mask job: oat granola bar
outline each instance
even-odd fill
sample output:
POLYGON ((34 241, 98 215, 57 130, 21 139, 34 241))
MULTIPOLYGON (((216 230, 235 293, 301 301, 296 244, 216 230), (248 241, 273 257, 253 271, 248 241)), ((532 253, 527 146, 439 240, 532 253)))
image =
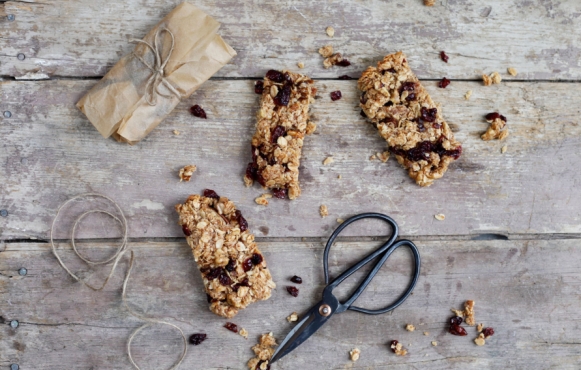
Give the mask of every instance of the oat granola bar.
POLYGON ((370 67, 365 70, 358 82, 358 88, 363 92, 360 101, 363 114, 374 124, 383 138, 387 141, 390 152, 394 154, 399 163, 407 169, 410 177, 420 186, 429 186, 437 179, 441 178, 446 171, 450 163, 459 158, 462 152, 461 144, 455 140, 452 132, 435 104, 410 68, 403 52, 388 55, 375 67, 370 67))
POLYGON ((299 184, 299 168, 304 136, 314 132, 316 128, 315 124, 309 121, 309 104, 313 101, 316 90, 314 83, 309 77, 292 72, 269 70, 264 78, 260 103, 260 108, 257 114, 256 131, 252 139, 252 162, 248 164, 244 178, 245 184, 250 187, 256 179, 263 187, 272 189, 274 197, 294 199, 298 197, 301 192, 299 184))
POLYGON ((203 196, 195 195, 190 195, 184 204, 179 204, 174 207, 179 214, 179 222, 186 237, 187 242, 192 249, 194 258, 201 273, 210 305, 210 310, 218 315, 229 318, 235 316, 239 310, 256 301, 268 299, 275 285, 262 254, 254 242, 254 235, 248 231, 248 225, 241 213, 228 198, 218 196, 214 191, 206 189, 203 196))

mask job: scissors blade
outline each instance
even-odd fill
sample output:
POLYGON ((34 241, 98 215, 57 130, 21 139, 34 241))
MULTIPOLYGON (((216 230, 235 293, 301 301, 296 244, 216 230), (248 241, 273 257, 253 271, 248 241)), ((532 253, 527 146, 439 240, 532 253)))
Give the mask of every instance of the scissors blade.
POLYGON ((330 316, 324 317, 318 314, 319 307, 323 304, 323 300, 312 307, 305 316, 285 338, 277 348, 272 357, 269 363, 273 363, 289 353, 309 338, 313 334, 327 321, 330 316))

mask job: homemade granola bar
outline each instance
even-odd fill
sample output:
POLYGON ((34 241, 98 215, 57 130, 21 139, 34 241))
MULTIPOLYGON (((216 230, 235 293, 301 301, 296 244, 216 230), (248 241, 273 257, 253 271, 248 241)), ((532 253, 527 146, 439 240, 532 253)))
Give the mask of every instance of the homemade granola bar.
POLYGON ((313 101, 316 90, 314 83, 309 77, 293 72, 269 70, 265 76, 262 89, 262 94, 257 119, 256 131, 252 139, 252 162, 248 164, 244 178, 245 184, 250 187, 256 179, 263 187, 272 189, 274 197, 294 199, 300 195, 299 176, 299 168, 304 136, 313 133, 317 126, 309 120, 309 104, 313 101))
POLYGON ((441 178, 446 171, 450 163, 459 158, 462 152, 461 144, 456 140, 448 125, 444 120, 439 110, 410 68, 403 52, 388 55, 375 67, 370 67, 365 70, 358 82, 358 88, 363 92, 360 101, 362 112, 376 127, 383 138, 387 141, 389 149, 400 163, 407 169, 410 176, 419 186, 429 186, 437 179, 441 178))
POLYGON ((247 222, 231 200, 225 197, 218 196, 214 191, 206 189, 203 196, 195 195, 190 195, 184 204, 179 204, 174 207, 179 214, 179 223, 193 252, 194 258, 201 273, 210 305, 210 310, 218 315, 229 318, 235 316, 239 310, 256 301, 268 299, 275 285, 261 253, 254 242, 254 235, 249 232, 247 222))

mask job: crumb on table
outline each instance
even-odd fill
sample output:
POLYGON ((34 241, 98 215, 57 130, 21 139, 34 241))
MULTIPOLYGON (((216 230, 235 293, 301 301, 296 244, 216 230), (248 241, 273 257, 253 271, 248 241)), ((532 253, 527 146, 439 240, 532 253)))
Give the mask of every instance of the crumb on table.
POLYGON ((334 28, 330 26, 326 28, 326 33, 329 37, 333 37, 335 32, 334 28))
POLYGON ((298 316, 297 312, 293 312, 292 314, 287 317, 287 321, 290 322, 296 322, 298 320, 298 316))
POLYGON ((408 331, 413 332, 415 330, 415 326, 412 324, 407 324, 405 328, 408 331))
POLYGON ((334 162, 334 160, 332 156, 328 156, 330 157, 325 158, 324 162, 323 160, 323 165, 328 165, 334 162))
POLYGON ((259 204, 260 205, 266 206, 269 204, 268 199, 273 197, 272 196, 271 194, 265 193, 255 199, 255 203, 259 204))
POLYGON ((198 168, 194 165, 188 165, 180 169, 179 174, 180 182, 185 181, 187 182, 190 181, 191 177, 193 174, 197 169, 198 168))
POLYGON ((321 205, 319 211, 321 217, 325 217, 329 215, 327 206, 325 205, 321 205))
POLYGON ((517 76, 517 74, 518 74, 516 69, 512 67, 509 67, 507 70, 510 75, 513 76, 517 76))
POLYGON ((358 360, 360 356, 361 351, 357 348, 354 348, 349 352, 351 360, 354 362, 358 360))

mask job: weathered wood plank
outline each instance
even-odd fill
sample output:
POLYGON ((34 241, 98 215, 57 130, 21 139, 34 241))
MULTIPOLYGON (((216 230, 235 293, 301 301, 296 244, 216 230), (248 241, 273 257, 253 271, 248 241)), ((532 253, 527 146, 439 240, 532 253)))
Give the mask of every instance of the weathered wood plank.
MULTIPOLYGON (((579 305, 581 301, 580 248, 576 240, 465 241, 417 242, 422 256, 422 274, 414 294, 399 308, 390 314, 371 316, 350 312, 336 316, 305 344, 277 364, 276 369, 409 368, 455 369, 509 368, 514 369, 575 369, 581 360, 579 305), (468 328, 468 337, 455 337, 445 332, 451 306, 459 308, 465 299, 476 300, 476 320, 494 328, 496 333, 482 348, 472 342, 476 335, 475 328, 468 328), (408 357, 396 357, 386 346, 393 339, 397 339, 409 349, 408 357), (350 363, 347 352, 354 347, 362 349, 361 359, 355 364, 350 363), (408 323, 415 324, 417 331, 407 332, 403 327, 408 323)), ((58 265, 47 244, 0 244, 0 315, 8 320, 17 319, 22 323, 16 331, 4 324, 0 329, 0 366, 18 362, 22 368, 48 369, 129 368, 124 346, 131 331, 141 324, 120 308, 120 286, 126 267, 123 263, 103 292, 95 293, 72 281, 58 265), (23 278, 16 273, 20 267, 26 267, 29 273, 23 278)), ((183 368, 241 369, 252 354, 250 349, 259 334, 272 331, 279 340, 293 327, 285 319, 292 311, 303 313, 319 299, 323 287, 321 243, 260 243, 278 286, 270 300, 255 304, 231 320, 251 332, 247 341, 221 327, 227 321, 210 313, 188 246, 181 241, 168 243, 131 243, 137 257, 128 295, 132 305, 157 318, 167 317, 187 333, 206 332, 210 338, 199 347, 191 346, 183 368), (291 297, 284 289, 293 274, 304 277, 298 298, 291 297)), ((394 298, 408 280, 410 261, 408 252, 397 251, 373 281, 358 304, 378 308, 394 298)), ((142 363, 149 363, 149 368, 161 368, 175 359, 180 347, 178 337, 172 332, 159 330, 137 339, 134 351, 142 363)), ((369 252, 377 243, 337 243, 331 254, 332 275, 369 252)), ((93 276, 73 255, 70 246, 58 245, 63 257, 75 271, 84 271, 92 278, 102 279, 108 268, 99 268, 93 276)), ((112 249, 103 245, 83 246, 82 251, 93 258, 106 256, 112 249)))
MULTIPOLYGON (((243 187, 242 175, 250 159, 249 144, 254 128, 254 117, 258 104, 251 81, 209 81, 190 99, 180 104, 172 114, 142 142, 133 147, 103 138, 73 105, 96 82, 63 80, 40 82, 5 81, 0 86, 0 111, 11 110, 11 119, 0 117, 1 167, 0 209, 8 209, 9 217, 0 217, 1 238, 47 238, 51 221, 60 203, 77 194, 92 191, 109 194, 120 203, 129 220, 130 238, 182 236, 173 206, 191 194, 209 188, 235 200, 258 237, 326 237, 337 224, 335 219, 367 211, 385 212, 396 218, 404 235, 477 235, 483 233, 581 233, 581 174, 577 170, 581 144, 579 112, 581 85, 559 83, 509 83, 493 87, 481 87, 475 82, 455 82, 446 89, 438 89, 433 81, 425 84, 435 100, 442 102, 445 116, 457 129, 456 136, 464 145, 464 154, 434 186, 426 188, 417 187, 392 157, 386 164, 368 159, 370 155, 382 150, 386 146, 374 128, 359 115, 356 81, 318 81, 319 96, 312 108, 313 118, 318 124, 317 132, 306 140, 301 172, 302 196, 293 202, 273 199, 268 207, 256 205, 253 199, 263 192, 258 185, 252 188, 243 187), (488 127, 482 116, 496 109, 507 116, 511 134, 505 142, 483 142, 478 135, 488 127), (199 167, 190 183, 178 182, 178 168, 193 163, 199 167), (202 105, 209 114, 208 120, 197 119, 186 111, 194 103, 202 105), (340 89, 344 98, 332 103, 328 92, 340 89), (322 219, 317 211, 320 204, 328 205, 330 216, 322 219), (335 163, 323 167, 322 160, 329 155, 334 155, 335 163), (465 101, 462 95, 469 89, 475 90, 471 101, 465 101), (443 223, 434 219, 436 213, 444 213, 447 218, 443 223), (506 144, 509 150, 501 155, 500 148, 506 144), (175 128, 182 133, 178 136, 171 133, 175 128)), ((88 219, 79 237, 104 237, 107 224, 88 219)), ((354 233, 360 235, 380 235, 385 231, 366 225, 357 227, 354 233)), ((63 223, 56 237, 67 238, 72 223, 70 218, 63 223)))
MULTIPOLYGON (((319 1, 300 2, 281 0, 270 2, 226 0, 192 2, 223 23, 221 34, 238 52, 238 56, 216 76, 240 77, 261 76, 269 68, 295 68, 298 61, 305 62, 305 72, 315 77, 336 77, 347 72, 355 75, 387 53, 402 50, 408 54, 413 67, 421 78, 436 78, 473 79, 496 70, 506 75, 506 67, 517 67, 520 79, 581 79, 581 67, 578 62, 581 55, 581 42, 577 36, 581 31, 581 6, 577 0, 553 1, 490 0, 483 4, 480 0, 440 1, 433 7, 425 7, 422 0, 406 1, 383 0, 319 1), (345 69, 324 70, 316 49, 330 42, 353 62, 353 66, 345 69), (447 65, 438 58, 439 50, 446 50, 451 58, 447 65), (335 37, 331 40, 325 33, 326 26, 335 26, 335 37)), ((101 3, 89 0, 55 1, 0 2, 0 12, 16 16, 14 21, 0 20, 0 74, 30 79, 40 79, 52 76, 101 76, 133 47, 128 41, 132 38, 140 38, 181 0, 161 1, 137 0, 101 3), (27 56, 24 61, 16 59, 19 52, 27 56)))

